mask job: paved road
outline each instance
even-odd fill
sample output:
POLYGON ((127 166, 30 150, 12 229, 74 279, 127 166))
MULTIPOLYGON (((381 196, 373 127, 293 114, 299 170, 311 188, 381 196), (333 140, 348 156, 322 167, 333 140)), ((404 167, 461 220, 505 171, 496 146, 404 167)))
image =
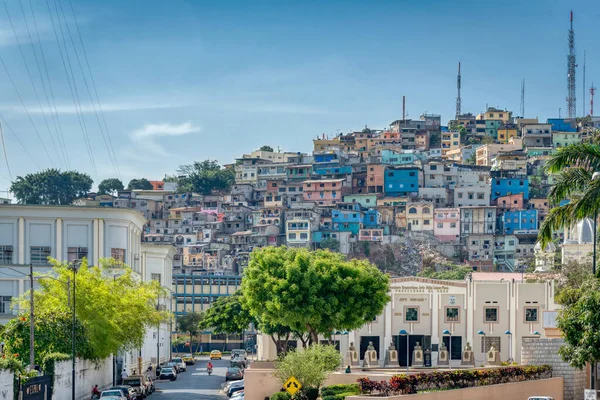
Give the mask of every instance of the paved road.
POLYGON ((206 371, 207 357, 203 357, 201 360, 197 360, 195 365, 191 365, 187 366, 187 371, 179 374, 176 381, 160 381, 156 382, 157 390, 155 393, 148 397, 148 400, 158 400, 162 399, 177 400, 226 400, 227 397, 218 393, 219 389, 225 380, 225 376, 226 368, 229 364, 229 358, 221 360, 213 360, 213 372, 209 377, 206 371))

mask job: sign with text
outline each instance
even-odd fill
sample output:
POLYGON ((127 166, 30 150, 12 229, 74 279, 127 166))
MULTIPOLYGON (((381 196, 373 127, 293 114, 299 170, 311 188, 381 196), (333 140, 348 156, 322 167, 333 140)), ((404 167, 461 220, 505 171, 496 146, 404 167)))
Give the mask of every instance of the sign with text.
POLYGON ((584 398, 584 400, 597 400, 597 391, 592 389, 585 389, 584 398))

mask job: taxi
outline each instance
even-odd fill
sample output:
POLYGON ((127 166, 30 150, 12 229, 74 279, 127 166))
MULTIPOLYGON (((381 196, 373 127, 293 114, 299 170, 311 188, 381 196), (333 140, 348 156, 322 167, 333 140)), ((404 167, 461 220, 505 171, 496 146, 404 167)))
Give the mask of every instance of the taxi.
POLYGON ((182 358, 186 365, 195 365, 195 360, 192 354, 185 354, 182 358))
POLYGON ((212 350, 210 354, 210 358, 211 360, 216 359, 220 360, 222 357, 222 355, 220 351, 218 350, 212 350))

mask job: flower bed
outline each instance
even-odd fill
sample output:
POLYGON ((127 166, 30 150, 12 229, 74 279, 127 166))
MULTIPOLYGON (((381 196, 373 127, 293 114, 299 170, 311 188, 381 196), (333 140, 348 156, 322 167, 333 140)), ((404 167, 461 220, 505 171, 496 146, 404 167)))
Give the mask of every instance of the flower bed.
POLYGON ((455 389, 532 380, 552 378, 552 367, 548 365, 542 366, 517 366, 472 370, 452 370, 440 372, 422 373, 407 375, 406 374, 393 376, 389 381, 373 381, 368 378, 362 378, 357 381, 361 393, 379 396, 385 396, 407 394, 415 394, 419 391, 425 390, 448 389, 455 389))

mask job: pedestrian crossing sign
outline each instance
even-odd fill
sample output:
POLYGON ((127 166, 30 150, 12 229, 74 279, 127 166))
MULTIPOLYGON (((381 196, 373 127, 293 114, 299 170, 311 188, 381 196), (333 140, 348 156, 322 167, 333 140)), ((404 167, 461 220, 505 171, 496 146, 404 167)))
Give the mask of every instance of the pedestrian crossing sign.
POLYGON ((294 395, 302 386, 298 380, 293 376, 292 376, 284 383, 284 387, 286 391, 292 395, 294 395))

